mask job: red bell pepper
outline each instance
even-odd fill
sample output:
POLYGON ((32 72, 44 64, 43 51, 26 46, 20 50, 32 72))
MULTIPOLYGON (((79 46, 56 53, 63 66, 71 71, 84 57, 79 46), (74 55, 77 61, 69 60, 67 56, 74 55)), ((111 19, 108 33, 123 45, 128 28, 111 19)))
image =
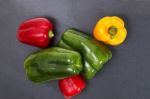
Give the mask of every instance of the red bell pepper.
POLYGON ((51 41, 51 38, 54 36, 52 32, 53 27, 52 22, 51 23, 48 19, 44 18, 40 17, 42 18, 35 18, 27 20, 20 24, 20 26, 17 33, 17 37, 21 42, 31 45, 43 48, 48 47, 51 41))
POLYGON ((78 95, 76 94, 80 94, 81 91, 85 88, 86 84, 84 80, 78 75, 76 76, 74 76, 60 80, 59 81, 59 87, 61 91, 65 98, 69 99, 73 96, 78 95))

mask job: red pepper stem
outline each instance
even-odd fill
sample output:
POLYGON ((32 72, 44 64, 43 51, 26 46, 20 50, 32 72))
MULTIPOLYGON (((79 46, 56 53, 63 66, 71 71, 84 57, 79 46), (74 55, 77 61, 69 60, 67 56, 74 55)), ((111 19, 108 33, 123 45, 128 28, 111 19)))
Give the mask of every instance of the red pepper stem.
POLYGON ((49 39, 50 38, 54 37, 54 35, 51 29, 48 34, 49 35, 49 39))

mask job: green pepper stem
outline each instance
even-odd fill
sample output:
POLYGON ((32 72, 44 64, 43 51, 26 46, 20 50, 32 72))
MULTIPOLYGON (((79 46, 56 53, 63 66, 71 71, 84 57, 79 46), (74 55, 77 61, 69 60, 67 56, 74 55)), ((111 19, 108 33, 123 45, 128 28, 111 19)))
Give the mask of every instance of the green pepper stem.
POLYGON ((117 31, 117 28, 115 26, 111 26, 108 31, 108 32, 111 36, 112 38, 116 35, 117 31))
POLYGON ((50 30, 48 34, 49 35, 49 39, 50 38, 54 37, 54 35, 52 31, 50 30))

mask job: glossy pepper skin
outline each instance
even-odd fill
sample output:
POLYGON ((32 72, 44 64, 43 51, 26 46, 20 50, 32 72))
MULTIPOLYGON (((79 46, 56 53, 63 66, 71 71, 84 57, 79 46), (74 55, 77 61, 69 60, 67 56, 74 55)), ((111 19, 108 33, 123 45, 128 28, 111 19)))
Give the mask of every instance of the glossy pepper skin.
POLYGON ((79 76, 81 75, 75 75, 77 76, 73 76, 60 80, 59 81, 59 87, 62 93, 66 99, 69 99, 73 96, 80 94, 86 86, 86 84, 84 80, 79 76))
POLYGON ((97 22, 95 27, 94 28, 93 34, 96 39, 110 45, 118 45, 122 43, 123 43, 124 39, 125 40, 127 33, 127 31, 124 25, 124 21, 120 18, 116 16, 107 16, 105 17, 104 17, 97 22))
POLYGON ((22 42, 23 43, 24 43, 38 47, 43 48, 44 48, 48 47, 50 43, 53 36, 54 36, 52 32, 53 27, 52 22, 51 23, 48 19, 44 18, 40 17, 42 18, 35 18, 27 20, 21 23, 18 29, 17 36, 18 40, 22 42))
POLYGON ((112 54, 109 49, 105 47, 102 43, 100 43, 93 39, 89 36, 81 32, 77 31, 73 29, 68 29, 62 36, 62 37, 58 45, 61 47, 66 48, 71 50, 75 50, 79 52, 81 55, 83 59, 83 70, 81 72, 82 76, 84 76, 84 78, 89 79, 93 78, 95 76, 96 72, 100 70, 103 66, 103 64, 107 62, 110 58, 111 60, 112 54))
POLYGON ((53 47, 53 48, 44 49, 40 51, 34 53, 30 55, 25 59, 24 64, 24 65, 26 72, 27 75, 30 80, 36 83, 40 83, 52 80, 61 79, 71 76, 76 75, 78 75, 82 69, 82 66, 81 57, 79 53, 74 51, 69 50, 57 47, 53 47))

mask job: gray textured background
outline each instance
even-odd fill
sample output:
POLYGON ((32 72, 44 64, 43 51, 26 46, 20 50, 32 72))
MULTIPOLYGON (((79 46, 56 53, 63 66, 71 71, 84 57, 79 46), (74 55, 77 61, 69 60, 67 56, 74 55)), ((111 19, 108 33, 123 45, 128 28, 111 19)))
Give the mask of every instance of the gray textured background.
POLYGON ((117 15, 121 17, 125 20, 128 33, 126 41, 120 46, 111 48, 113 53, 113 57, 111 61, 105 65, 102 71, 98 73, 96 77, 90 81, 89 81, 86 89, 82 94, 72 99, 137 99, 150 99, 150 65, 149 61, 150 51, 150 24, 150 1, 148 0, 0 0, 0 99, 63 99, 63 97, 58 89, 57 82, 55 81, 42 85, 36 85, 27 80, 23 67, 23 61, 26 56, 34 51, 38 50, 38 48, 26 45, 21 43, 17 41, 16 36, 16 31, 19 23, 26 19, 35 17, 40 16, 44 16, 50 18, 54 23, 56 27, 55 42, 57 42, 61 35, 63 31, 70 27, 73 27, 91 34, 94 26, 98 19, 104 16, 109 15, 117 15))

